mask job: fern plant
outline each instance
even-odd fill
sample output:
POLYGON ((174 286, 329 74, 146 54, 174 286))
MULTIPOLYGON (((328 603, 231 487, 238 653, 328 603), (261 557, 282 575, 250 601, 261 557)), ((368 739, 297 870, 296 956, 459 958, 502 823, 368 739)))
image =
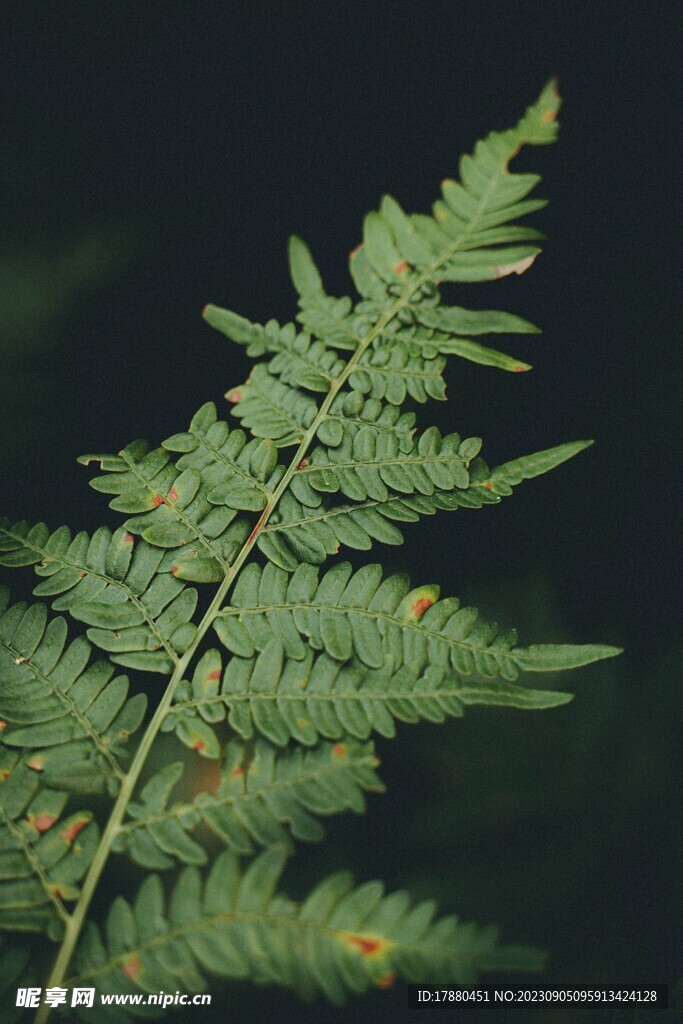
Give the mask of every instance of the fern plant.
MULTIPOLYGON (((397 722, 442 721, 476 704, 528 709, 552 708, 571 699, 568 693, 529 688, 519 675, 574 668, 618 653, 605 645, 519 645, 515 630, 503 630, 431 585, 417 587, 371 563, 355 570, 337 554, 402 542, 404 525, 442 511, 496 504, 522 482, 546 472, 583 450, 590 442, 564 444, 490 469, 479 454, 482 441, 416 425, 415 405, 445 398, 443 373, 449 355, 516 373, 531 367, 479 341, 483 335, 535 333, 535 326, 515 314, 443 305, 441 283, 481 282, 527 271, 539 253, 540 232, 517 221, 545 204, 528 197, 539 176, 510 173, 507 166, 521 146, 550 144, 556 137, 559 96, 551 82, 512 130, 490 134, 460 161, 460 181, 444 180, 431 216, 407 214, 388 196, 365 220, 362 244, 351 254, 350 267, 359 300, 328 296, 306 244, 294 237, 289 248, 291 275, 299 297, 298 323, 258 325, 228 310, 208 305, 204 318, 258 361, 246 382, 227 391, 234 422, 225 421, 210 402, 157 449, 137 440, 115 454, 85 455, 80 462, 100 465, 92 484, 124 518, 121 527, 88 533, 1 521, 1 564, 36 567, 38 604, 12 604, 4 591, 0 608, 1 819, 0 926, 11 932, 45 931, 59 947, 46 986, 93 984, 99 992, 202 991, 208 975, 288 985, 306 997, 322 993, 334 1002, 400 976, 417 982, 468 983, 487 970, 539 968, 542 954, 532 948, 499 946, 495 930, 434 917, 431 901, 412 905, 403 891, 385 897, 378 881, 355 887, 346 872, 325 879, 299 904, 276 891, 293 840, 320 840, 324 816, 365 807, 365 793, 382 791, 372 736, 394 737, 397 722), (149 873, 132 899, 115 898, 102 929, 89 918, 90 903, 112 856, 127 857, 149 873), (190 758, 214 761, 212 785, 180 801, 173 797, 190 758), (190 752, 150 771, 149 756, 161 731, 190 752), (226 846, 207 870, 207 829, 226 846), (50 615, 45 602, 87 629, 70 641, 65 617, 50 615), (109 815, 91 810, 93 794, 106 794, 109 815), (165 687, 141 684, 141 672, 164 677, 165 687)), ((123 1019, 121 1006, 98 1013, 123 1019)))

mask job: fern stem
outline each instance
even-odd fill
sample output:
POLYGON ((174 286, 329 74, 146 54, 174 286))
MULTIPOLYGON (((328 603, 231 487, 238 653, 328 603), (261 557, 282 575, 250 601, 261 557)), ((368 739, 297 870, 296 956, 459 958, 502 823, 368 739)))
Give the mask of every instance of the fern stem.
MULTIPOLYGON (((440 266, 456 252, 466 237, 472 233, 485 210, 497 176, 494 176, 476 211, 463 231, 433 264, 416 277, 379 319, 354 351, 339 377, 333 382, 312 423, 304 435, 285 473, 258 521, 236 558, 228 570, 198 628, 192 642, 176 666, 165 692, 145 732, 122 785, 83 884, 77 904, 67 923, 64 939, 46 987, 61 986, 73 955, 93 896, 124 818, 127 807, 154 741, 171 706, 175 691, 204 636, 220 610, 226 595, 287 488, 313 441, 335 398, 357 366, 366 350, 426 282, 433 279, 440 266)), ((43 1004, 36 1015, 35 1024, 46 1024, 52 1008, 43 1004)))
MULTIPOLYGON (((180 660, 145 732, 131 764, 129 771, 123 781, 110 816, 84 881, 76 907, 67 924, 63 941, 46 987, 53 987, 61 985, 71 960, 96 888, 124 818, 126 810, 149 753, 171 704, 177 686, 194 654, 199 643, 219 609, 232 578, 225 577, 202 621, 193 642, 180 660)), ((43 1003, 36 1016, 34 1024, 43 1024, 48 1020, 51 1008, 43 1003)))

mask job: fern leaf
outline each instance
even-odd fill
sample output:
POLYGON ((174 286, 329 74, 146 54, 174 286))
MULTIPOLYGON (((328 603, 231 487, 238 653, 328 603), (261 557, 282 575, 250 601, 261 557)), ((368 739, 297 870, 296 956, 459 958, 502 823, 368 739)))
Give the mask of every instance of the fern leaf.
POLYGON ((39 772, 32 769, 8 751, 0 750, 0 916, 0 929, 15 931, 48 931, 53 939, 59 936, 61 926, 68 916, 65 904, 78 898, 78 883, 87 869, 98 842, 98 830, 90 811, 80 811, 62 818, 68 795, 42 786, 39 772))
MULTIPOLYGON (((461 508, 477 508, 497 503, 522 481, 549 471, 591 445, 591 440, 565 444, 520 458, 490 470, 482 458, 476 456, 469 464, 468 488, 458 488, 453 481, 445 491, 435 484, 432 493, 390 494, 383 500, 369 497, 354 504, 336 504, 325 500, 322 494, 305 485, 305 475, 300 471, 293 476, 293 490, 305 500, 299 500, 292 492, 282 495, 277 511, 260 533, 257 542, 260 549, 273 563, 288 571, 294 571, 302 561, 319 566, 329 556, 337 553, 342 545, 357 550, 369 550, 375 541, 395 545, 404 542, 399 523, 417 523, 422 515, 434 515, 437 511, 461 508)), ((348 491, 348 475, 344 479, 348 491)), ((412 442, 407 439, 408 451, 412 442)))
POLYGON ((284 473, 284 467, 277 464, 277 451, 270 441, 249 441, 241 430, 230 429, 226 422, 218 419, 215 404, 210 402, 204 405, 193 418, 187 432, 177 434, 163 442, 163 447, 170 451, 182 453, 176 464, 178 471, 195 470, 201 472, 201 483, 211 504, 227 506, 236 510, 261 511, 272 497, 284 473))
POLYGON ((410 451, 402 451, 397 436, 392 433, 377 433, 369 426, 357 431, 353 437, 345 435, 339 445, 333 448, 316 447, 311 453, 310 460, 299 466, 292 482, 292 491, 299 500, 316 505, 305 484, 319 491, 335 493, 341 491, 345 496, 357 501, 364 501, 369 497, 381 501, 387 501, 391 490, 403 494, 420 493, 430 495, 438 488, 441 492, 469 486, 468 465, 479 450, 482 441, 472 438, 462 441, 458 433, 442 437, 437 428, 431 427, 423 433, 410 451))
POLYGON ((151 875, 143 882, 132 905, 119 896, 109 911, 106 939, 94 923, 87 931, 77 957, 77 974, 67 983, 95 985, 99 993, 134 993, 142 991, 206 990, 206 974, 227 978, 246 978, 258 984, 279 984, 293 989, 306 999, 321 993, 337 1005, 375 985, 389 985, 396 975, 411 981, 470 985, 485 971, 540 969, 545 956, 531 947, 500 947, 496 928, 478 928, 450 916, 434 921, 435 905, 429 901, 413 905, 405 891, 385 896, 381 882, 369 882, 355 889, 351 875, 344 873, 326 878, 300 905, 275 892, 287 852, 277 845, 262 853, 243 873, 235 856, 227 850, 218 857, 204 882, 195 867, 184 868, 166 906, 159 876, 151 875))
MULTIPOLYGON (((215 306, 207 306, 203 314, 208 323, 236 342, 246 344, 248 354, 256 357, 269 353, 277 353, 267 364, 269 375, 277 378, 285 384, 318 393, 327 393, 343 371, 345 364, 330 347, 306 333, 297 332, 293 323, 282 327, 275 321, 270 321, 264 326, 253 324, 238 315, 215 306)), ((446 360, 435 354, 428 357, 416 346, 392 338, 392 343, 380 345, 362 355, 358 366, 348 378, 351 388, 377 399, 386 399, 393 405, 401 405, 408 395, 422 404, 430 397, 443 400, 445 396, 445 385, 441 376, 446 360)))
POLYGON ((512 494, 512 488, 525 480, 534 478, 545 473, 571 458, 592 445, 593 441, 589 440, 568 443, 522 457, 496 467, 482 484, 501 496, 512 494))
POLYGON ((235 342, 246 345, 248 355, 256 357, 273 353, 273 358, 267 363, 270 374, 285 383, 318 393, 329 391, 332 384, 342 373, 345 363, 334 353, 329 351, 322 341, 314 341, 308 333, 298 332, 292 323, 281 326, 273 319, 264 326, 251 323, 239 315, 209 304, 203 314, 207 322, 235 342))
POLYGON ((90 484, 98 490, 118 495, 109 505, 117 511, 138 513, 125 521, 125 530, 141 536, 148 544, 165 549, 166 554, 159 564, 159 572, 170 572, 178 579, 207 583, 221 581, 249 533, 250 526, 237 512, 262 510, 272 498, 286 470, 278 463, 277 448, 271 439, 248 441, 243 431, 230 429, 226 423, 218 419, 214 403, 206 403, 193 418, 188 431, 176 434, 164 441, 161 449, 149 452, 146 443, 134 442, 118 456, 84 455, 80 461, 86 464, 96 459, 108 475, 94 478, 90 484), (176 461, 172 461, 171 452, 180 454, 176 461))
POLYGON ((274 439, 281 446, 299 443, 318 414, 318 404, 305 391, 336 393, 346 383, 335 349, 341 347, 357 352, 347 381, 352 389, 399 406, 408 395, 421 403, 429 397, 444 398, 443 355, 453 353, 476 362, 518 372, 530 368, 529 364, 472 341, 470 336, 486 333, 536 333, 538 329, 523 318, 496 311, 477 311, 441 306, 438 286, 441 281, 480 281, 526 271, 540 251, 537 246, 508 246, 501 243, 538 238, 538 233, 527 227, 509 227, 509 222, 545 204, 541 201, 520 201, 538 183, 538 176, 511 174, 507 165, 522 145, 551 143, 557 134, 554 119, 560 101, 551 83, 513 130, 492 133, 476 147, 475 153, 461 162, 462 183, 446 180, 432 217, 405 215, 396 202, 385 196, 380 211, 366 216, 363 242, 351 255, 350 270, 362 300, 354 307, 349 299, 333 299, 325 294, 320 276, 305 243, 298 239, 290 241, 290 267, 302 309, 300 319, 313 337, 272 321, 263 327, 213 305, 204 310, 208 322, 239 343, 248 345, 249 354, 275 356, 255 367, 246 384, 227 392, 236 405, 235 413, 255 436, 274 439))
POLYGON ((197 593, 179 581, 164 558, 164 551, 141 540, 137 543, 124 526, 113 533, 106 527, 99 528, 92 537, 83 531, 73 537, 66 526, 52 533, 43 523, 31 528, 24 522, 11 527, 6 520, 0 523, 0 565, 35 564, 37 574, 46 579, 33 590, 36 595, 54 597, 53 609, 70 613, 73 618, 90 626, 87 635, 93 643, 110 653, 112 662, 131 668, 170 674, 194 636, 191 620, 197 603, 197 593))
POLYGON ((276 637, 254 658, 232 657, 222 675, 222 682, 210 690, 185 682, 177 688, 176 699, 164 723, 164 729, 174 729, 182 741, 195 748, 197 734, 205 744, 204 730, 228 716, 229 725, 247 741, 257 732, 278 746, 284 746, 291 740, 309 747, 321 738, 340 739, 347 735, 365 741, 373 731, 390 739, 396 734, 394 718, 411 724, 423 719, 441 724, 448 716, 461 717, 466 705, 485 704, 527 709, 545 709, 567 703, 573 695, 559 692, 537 690, 507 682, 462 682, 450 668, 431 666, 420 672, 412 664, 395 667, 389 655, 380 669, 370 669, 357 658, 345 663, 325 653, 316 655, 309 646, 301 659, 285 657, 282 641, 276 637))
POLYGON ((516 126, 507 132, 494 132, 478 143, 472 155, 461 158, 459 183, 447 178, 442 185, 442 198, 434 204, 433 217, 407 215, 393 198, 384 196, 379 212, 369 214, 365 221, 363 244, 351 254, 351 273, 363 300, 354 311, 350 299, 333 299, 325 294, 321 279, 305 243, 295 238, 290 244, 290 270, 300 296, 300 321, 327 345, 354 349, 372 328, 373 320, 390 306, 393 297, 411 290, 411 298, 383 331, 385 336, 428 344, 432 357, 438 352, 455 354, 477 362, 515 371, 529 369, 529 364, 468 340, 484 333, 536 333, 538 329, 524 319, 503 312, 439 306, 438 285, 441 281, 481 281, 526 271, 540 251, 536 245, 522 244, 538 241, 544 237, 531 227, 509 223, 545 206, 545 201, 525 198, 541 179, 537 175, 509 173, 508 164, 522 145, 552 143, 557 133, 555 117, 560 101, 552 82, 516 126))
POLYGON ((256 848, 279 842, 288 843, 286 824, 296 839, 318 842, 326 833, 317 818, 350 809, 359 814, 365 810, 364 791, 382 792, 384 788, 375 772, 378 761, 372 744, 349 740, 342 744, 323 743, 311 750, 295 748, 280 752, 264 741, 257 741, 253 749, 237 744, 231 744, 217 784, 211 792, 203 792, 188 802, 169 804, 172 791, 182 776, 182 763, 169 764, 154 775, 141 792, 140 801, 129 804, 129 820, 120 830, 114 849, 127 852, 140 866, 156 869, 171 868, 177 860, 192 864, 204 864, 207 860, 206 850, 190 834, 202 823, 238 854, 252 854, 256 848))
POLYGON ((367 397, 359 391, 352 390, 338 393, 331 404, 329 412, 316 433, 320 442, 334 447, 340 444, 345 433, 353 437, 358 430, 368 427, 372 429, 375 434, 388 433, 394 434, 398 439, 401 450, 410 451, 412 447, 412 438, 415 431, 415 415, 411 412, 403 412, 395 405, 385 403, 374 397, 367 397))
POLYGON ((292 281, 299 295, 300 312, 297 318, 314 336, 323 339, 327 346, 342 350, 353 351, 361 344, 367 329, 367 319, 354 310, 352 299, 347 296, 338 299, 327 295, 324 290, 322 279, 305 242, 296 236, 291 236, 289 242, 289 264, 292 281))
POLYGON ((313 566, 302 565, 291 575, 271 564, 264 569, 251 562, 237 579, 230 607, 222 609, 214 621, 215 631, 230 652, 240 657, 251 657, 279 636, 286 656, 300 661, 306 656, 306 643, 342 662, 355 657, 369 668, 380 669, 390 656, 396 669, 407 663, 421 672, 430 665, 451 668, 459 674, 516 680, 521 669, 538 672, 577 667, 618 653, 616 648, 601 646, 544 645, 542 657, 537 647, 519 648, 515 631, 500 633, 496 625, 482 621, 476 609, 462 607, 456 598, 438 601, 439 587, 426 585, 410 591, 406 576, 392 576, 382 579, 381 565, 367 565, 354 573, 349 563, 339 563, 321 577, 313 566))
POLYGON ((112 678, 115 670, 105 661, 90 662, 91 647, 83 637, 66 646, 67 630, 64 619, 58 618, 48 622, 46 605, 21 603, 8 607, 9 592, 4 587, 0 591, 0 714, 4 724, 3 745, 33 752, 29 765, 50 785, 82 792, 98 791, 107 785, 114 793, 124 774, 120 764, 128 737, 140 725, 146 706, 146 698, 142 693, 128 699, 128 679, 123 676, 112 678))
POLYGON ((227 400, 233 404, 233 413, 255 437, 271 439, 281 448, 301 443, 304 435, 316 418, 318 407, 315 400, 302 391, 283 383, 273 375, 265 364, 259 363, 254 368, 245 384, 230 389, 226 394, 227 400))
MULTIPOLYGON (((158 875, 146 878, 133 905, 119 898, 109 910, 105 939, 92 924, 79 950, 77 981, 93 981, 102 993, 204 988, 203 972, 287 985, 307 996, 322 992, 335 1002, 401 974, 408 979, 469 984, 482 970, 540 966, 538 951, 497 949, 495 932, 463 926, 451 917, 432 925, 432 904, 411 908, 404 893, 385 898, 378 882, 354 889, 347 875, 328 878, 300 906, 275 891, 291 838, 319 839, 322 817, 348 808, 362 811, 366 792, 379 789, 370 734, 395 735, 395 722, 442 721, 474 704, 534 709, 563 705, 571 695, 519 686, 518 673, 568 669, 619 653, 605 645, 518 645, 515 631, 503 632, 431 585, 412 590, 404 576, 384 576, 379 567, 315 569, 343 545, 365 551, 375 542, 401 543, 401 526, 436 511, 496 504, 519 483, 554 468, 590 442, 567 443, 490 469, 479 455, 480 439, 417 429, 410 403, 445 398, 444 372, 449 354, 519 373, 530 364, 480 342, 485 335, 534 335, 538 329, 516 314, 441 304, 441 283, 488 280, 525 272, 539 253, 540 233, 517 221, 545 204, 529 196, 539 177, 509 173, 509 162, 522 145, 552 142, 559 99, 551 84, 512 130, 492 133, 460 162, 460 181, 446 180, 431 215, 408 215, 388 196, 365 220, 362 243, 350 255, 350 272, 360 299, 329 296, 305 243, 290 240, 290 269, 299 297, 298 324, 258 323, 211 305, 205 319, 260 360, 246 382, 226 394, 242 430, 223 422, 210 402, 156 450, 137 440, 114 455, 85 455, 80 461, 101 463, 92 487, 113 497, 109 506, 126 517, 121 529, 81 533, 0 522, 0 564, 35 565, 41 581, 35 591, 87 626, 88 635, 67 646, 64 622, 48 623, 44 606, 0 608, 0 705, 5 731, 0 749, 0 925, 65 933, 48 985, 61 986, 93 894, 112 851, 125 852, 142 867, 163 869, 186 863, 166 905, 158 875), (216 762, 214 788, 174 801, 183 765, 167 762, 137 790, 159 731, 171 732, 198 755, 216 762), (127 698, 127 685, 106 662, 89 665, 89 640, 108 651, 112 662, 171 675, 126 773, 123 742, 143 717, 143 697, 127 698), (107 784, 115 802, 100 841, 87 811, 58 823, 69 791, 95 791, 107 784), (206 862, 201 830, 208 827, 227 845, 203 881, 195 865, 206 862), (197 593, 187 582, 217 584, 196 622, 197 593), (219 650, 201 651, 211 627, 231 656, 224 670, 219 650), (267 845, 243 874, 235 853, 250 853, 267 845), (225 719, 236 735, 221 763, 225 719), (66 910, 90 861, 76 909, 66 910), (268 559, 264 568, 252 559, 257 550, 268 559)), ((117 1005, 111 1020, 127 1016, 117 1005)))

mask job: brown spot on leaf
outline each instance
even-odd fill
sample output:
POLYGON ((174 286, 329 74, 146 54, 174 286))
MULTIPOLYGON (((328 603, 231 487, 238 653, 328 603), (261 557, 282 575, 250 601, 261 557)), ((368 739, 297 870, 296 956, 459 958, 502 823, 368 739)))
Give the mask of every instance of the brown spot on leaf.
POLYGON ((66 842, 73 842, 73 841, 79 833, 88 823, 87 819, 79 819, 71 824, 68 828, 64 829, 60 834, 60 838, 66 842))
POLYGON ((306 468, 310 463, 310 456, 305 456, 300 462, 297 466, 297 471, 300 471, 306 468))
POLYGON ((396 274, 399 275, 403 273, 408 267, 407 261, 403 260, 396 265, 394 269, 396 274))
POLYGON ((238 389, 233 389, 226 394, 226 398, 228 402, 235 403, 239 403, 243 398, 243 393, 238 389))
POLYGON ((230 772, 231 777, 239 777, 243 775, 243 768, 240 766, 238 766, 230 772))
POLYGON ((176 565, 171 567, 171 573, 174 577, 175 576, 179 570, 179 566, 176 565))
POLYGON ((134 539, 134 536, 130 533, 126 533, 123 538, 124 542, 129 543, 133 543, 134 539))
POLYGON ((483 486, 490 491, 492 490, 492 484, 487 482, 487 483, 483 486))
POLYGON ((86 577, 87 573, 83 571, 79 571, 78 574, 79 578, 81 578, 81 579, 86 577))
POLYGON ((217 669, 207 674, 206 679, 208 681, 220 680, 221 676, 221 669, 217 669))
POLYGON ((414 603, 411 608, 412 613, 418 618, 421 618, 428 609, 430 607, 434 604, 434 600, 428 597, 423 597, 414 603))
POLYGON ((359 949, 363 956, 375 956, 380 954, 385 951, 389 944, 385 939, 378 938, 346 933, 343 937, 344 941, 351 947, 359 949))
POLYGON ((122 964, 123 973, 132 981, 136 981, 140 972, 141 962, 137 955, 134 955, 122 964))
POLYGON ((332 754, 338 757, 345 757, 347 754, 347 748, 344 744, 340 743, 336 743, 332 748, 332 754))
POLYGON ((157 493, 153 496, 153 505, 155 508, 160 506, 161 504, 165 504, 165 499, 161 494, 157 493))
POLYGON ((44 832, 50 829, 57 819, 55 816, 47 814, 41 814, 32 819, 27 819, 35 828, 39 832, 44 832))
POLYGON ((178 496, 176 489, 172 486, 168 493, 168 499, 173 503, 177 502, 178 496))
POLYGON ((362 248, 362 243, 361 243, 351 250, 349 257, 351 259, 355 258, 362 248))
POLYGON ((8 722, 7 721, 3 719, 4 720, 0 720, 0 731, 4 730, 7 726, 8 722))
POLYGON ((202 751, 206 745, 205 741, 199 740, 193 745, 193 749, 198 752, 202 751))
POLYGON ((45 760, 42 756, 35 756, 26 762, 27 766, 33 770, 38 771, 42 771, 44 766, 45 760))
POLYGON ((375 980, 373 984, 378 988, 383 989, 387 989, 393 986, 396 980, 397 976, 395 972, 388 972, 375 980))

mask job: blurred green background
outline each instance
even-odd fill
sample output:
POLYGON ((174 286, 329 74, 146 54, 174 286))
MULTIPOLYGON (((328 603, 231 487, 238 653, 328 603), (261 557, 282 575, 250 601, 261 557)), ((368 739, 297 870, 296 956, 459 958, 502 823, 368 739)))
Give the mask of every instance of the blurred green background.
MULTIPOLYGON (((362 216, 388 190, 409 210, 426 209, 461 153, 490 128, 511 125, 553 72, 565 97, 560 145, 520 156, 520 167, 541 172, 551 205, 535 221, 549 236, 544 256, 526 276, 451 292, 449 301, 517 312, 542 326, 545 334, 516 340, 514 352, 536 367, 520 377, 456 362, 448 369, 449 405, 423 411, 421 421, 483 437, 490 464, 574 438, 595 437, 597 445, 547 478, 526 484, 501 507, 447 515, 408 530, 404 548, 375 551, 375 558, 478 605, 504 625, 517 625, 524 641, 606 642, 625 646, 624 656, 559 681, 578 693, 571 705, 543 714, 477 712, 458 722, 401 728, 397 742, 379 742, 388 794, 370 799, 367 816, 333 818, 323 846, 300 847, 287 875, 288 892, 299 896, 330 870, 349 866, 362 881, 378 875, 467 918, 500 922, 505 938, 536 942, 552 951, 547 980, 553 984, 676 982, 681 975, 680 613, 674 509, 680 486, 680 318, 677 246, 680 82, 674 58, 681 39, 677 6, 492 2, 424 3, 408 11, 397 4, 114 3, 27 1, 0 5, 3 220, 0 227, 1 503, 4 514, 82 529, 116 521, 74 460, 84 450, 115 450, 136 436, 158 441, 184 427, 197 407, 246 377, 244 354, 202 324, 199 310, 210 300, 257 320, 291 318, 296 310, 285 262, 286 237, 294 230, 308 240, 333 294, 347 291, 346 255, 359 239, 362 216)), ((220 992, 202 1020, 412 1021, 401 986, 338 1009, 301 1006, 283 992, 236 986, 220 992)), ((131 869, 118 863, 98 897, 101 905, 131 886, 131 869)), ((588 1013, 549 1008, 527 1019, 561 1024, 593 1020, 588 1013)), ((14 594, 26 596, 32 583, 29 574, 9 577, 14 594)), ((627 1010, 599 1020, 646 1020, 627 1010)), ((456 1019, 487 1020, 477 1010, 456 1019)))

